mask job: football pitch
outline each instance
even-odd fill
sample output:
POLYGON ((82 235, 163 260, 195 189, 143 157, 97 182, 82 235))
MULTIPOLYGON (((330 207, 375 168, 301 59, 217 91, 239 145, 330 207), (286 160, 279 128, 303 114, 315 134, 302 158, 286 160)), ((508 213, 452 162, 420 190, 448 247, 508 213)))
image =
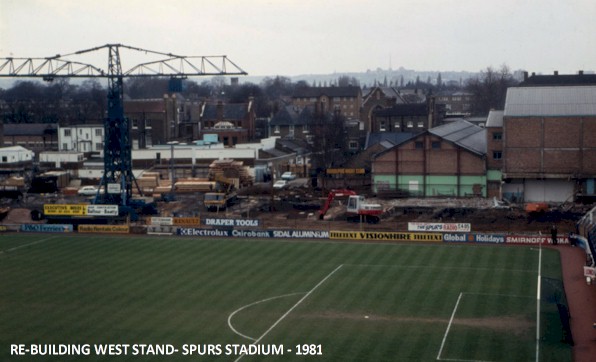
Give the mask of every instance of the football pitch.
POLYGON ((23 234, 0 235, 0 361, 384 361, 572 361, 571 348, 561 342, 561 329, 556 307, 538 300, 538 275, 561 280, 559 253, 553 250, 536 247, 449 244, 357 243, 353 242, 215 239, 183 237, 23 234))

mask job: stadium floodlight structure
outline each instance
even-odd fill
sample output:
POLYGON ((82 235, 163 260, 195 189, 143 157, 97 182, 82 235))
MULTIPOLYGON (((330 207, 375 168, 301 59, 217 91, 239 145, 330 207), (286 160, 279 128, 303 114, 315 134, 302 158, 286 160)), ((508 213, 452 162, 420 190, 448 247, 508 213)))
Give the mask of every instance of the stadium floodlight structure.
POLYGON ((99 193, 96 202, 104 204, 117 204, 121 206, 129 205, 132 197, 133 184, 138 188, 132 170, 132 152, 130 136, 130 123, 124 115, 123 94, 123 78, 164 77, 183 79, 192 76, 210 76, 247 75, 247 73, 225 56, 183 56, 143 49, 120 44, 106 44, 106 45, 78 51, 72 53, 42 58, 0 58, 0 77, 9 78, 41 78, 46 81, 51 81, 57 78, 104 78, 108 80, 107 101, 107 116, 104 121, 104 173, 99 187, 106 192, 99 193), (153 56, 159 59, 135 65, 127 69, 123 69, 120 54, 121 48, 138 53, 142 56, 153 56), (84 55, 93 55, 108 50, 108 65, 106 69, 71 59, 84 55))

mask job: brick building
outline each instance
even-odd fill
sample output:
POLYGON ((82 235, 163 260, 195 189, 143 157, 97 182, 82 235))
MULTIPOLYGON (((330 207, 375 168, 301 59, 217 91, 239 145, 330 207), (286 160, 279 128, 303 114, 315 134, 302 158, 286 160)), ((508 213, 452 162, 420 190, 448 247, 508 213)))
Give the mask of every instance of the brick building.
POLYGON ((390 108, 378 109, 373 112, 370 130, 372 132, 421 132, 429 128, 429 112, 427 104, 421 103, 415 104, 397 104, 390 108))
POLYGON ((397 104, 404 104, 406 102, 401 96, 397 89, 390 87, 373 87, 363 98, 361 117, 362 129, 366 132, 373 132, 373 117, 374 113, 380 110, 392 107, 397 104))
POLYGON ((359 120, 362 103, 362 95, 361 88, 357 86, 345 86, 341 87, 307 87, 296 90, 292 97, 292 105, 301 109, 310 106, 315 106, 320 107, 319 111, 322 113, 330 113, 339 110, 344 117, 349 120, 359 120))
POLYGON ((443 105, 447 116, 457 115, 458 116, 469 116, 471 113, 471 105, 473 101, 473 94, 468 92, 460 91, 444 91, 436 94, 436 102, 443 105))
POLYGON ((487 166, 487 196, 502 199, 501 190, 503 159, 503 117, 504 111, 491 110, 486 120, 487 152, 486 158, 487 166))
POLYGON ((596 107, 596 85, 585 85, 581 86, 530 86, 508 88, 503 120, 503 196, 514 200, 557 202, 573 201, 579 195, 595 195, 594 185, 596 177, 596 107))
POLYGON ((217 134, 220 142, 227 146, 233 146, 239 143, 247 143, 255 140, 255 123, 256 115, 253 98, 249 98, 248 103, 223 103, 221 100, 216 103, 205 103, 202 105, 198 127, 197 138, 202 138, 204 134, 217 134))
POLYGON ((448 197, 487 196, 486 183, 486 129, 477 126, 465 121, 458 121, 452 123, 439 126, 413 136, 378 154, 373 158, 372 167, 372 178, 374 191, 378 193, 389 192, 412 196, 425 197, 450 196, 448 197))
POLYGON ((309 127, 312 123, 313 111, 313 107, 309 106, 302 108, 295 106, 286 106, 279 111, 271 118, 269 135, 284 138, 295 138, 302 139, 308 142, 312 142, 312 135, 309 127))
POLYGON ((58 150, 58 125, 55 123, 28 123, 26 124, 4 124, 1 126, 3 139, 2 146, 22 146, 37 153, 47 150, 58 150))

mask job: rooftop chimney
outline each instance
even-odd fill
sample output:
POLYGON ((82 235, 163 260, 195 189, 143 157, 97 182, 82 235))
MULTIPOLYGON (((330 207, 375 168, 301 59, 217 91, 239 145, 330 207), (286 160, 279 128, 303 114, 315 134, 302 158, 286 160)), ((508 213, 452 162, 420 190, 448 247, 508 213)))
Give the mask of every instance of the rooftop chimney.
POLYGON ((584 71, 583 70, 579 70, 578 74, 581 75, 585 74, 584 73, 584 71))
POLYGON ((556 76, 558 76, 558 72, 556 69, 554 72, 555 77, 556 76))

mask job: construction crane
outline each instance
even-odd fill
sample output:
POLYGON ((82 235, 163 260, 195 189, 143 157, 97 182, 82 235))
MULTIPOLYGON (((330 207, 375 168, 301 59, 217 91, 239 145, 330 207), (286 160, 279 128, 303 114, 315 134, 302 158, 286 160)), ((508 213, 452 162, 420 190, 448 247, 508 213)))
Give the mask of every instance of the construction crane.
POLYGON ((115 204, 125 207, 131 204, 133 185, 138 186, 132 172, 132 152, 130 136, 130 123, 124 115, 123 94, 123 78, 164 77, 184 79, 190 76, 211 76, 246 75, 248 74, 225 56, 183 56, 143 49, 120 44, 106 44, 106 45, 78 51, 72 53, 41 58, 0 58, 0 77, 9 78, 41 78, 46 81, 51 81, 57 78, 105 78, 108 82, 107 100, 108 105, 107 116, 104 121, 104 172, 100 185, 100 190, 105 192, 98 193, 96 202, 103 204, 115 204), (128 69, 123 69, 120 54, 121 48, 147 55, 160 57, 159 59, 135 65, 128 69), (107 50, 108 54, 108 64, 106 69, 70 59, 89 53, 98 53, 107 50))

